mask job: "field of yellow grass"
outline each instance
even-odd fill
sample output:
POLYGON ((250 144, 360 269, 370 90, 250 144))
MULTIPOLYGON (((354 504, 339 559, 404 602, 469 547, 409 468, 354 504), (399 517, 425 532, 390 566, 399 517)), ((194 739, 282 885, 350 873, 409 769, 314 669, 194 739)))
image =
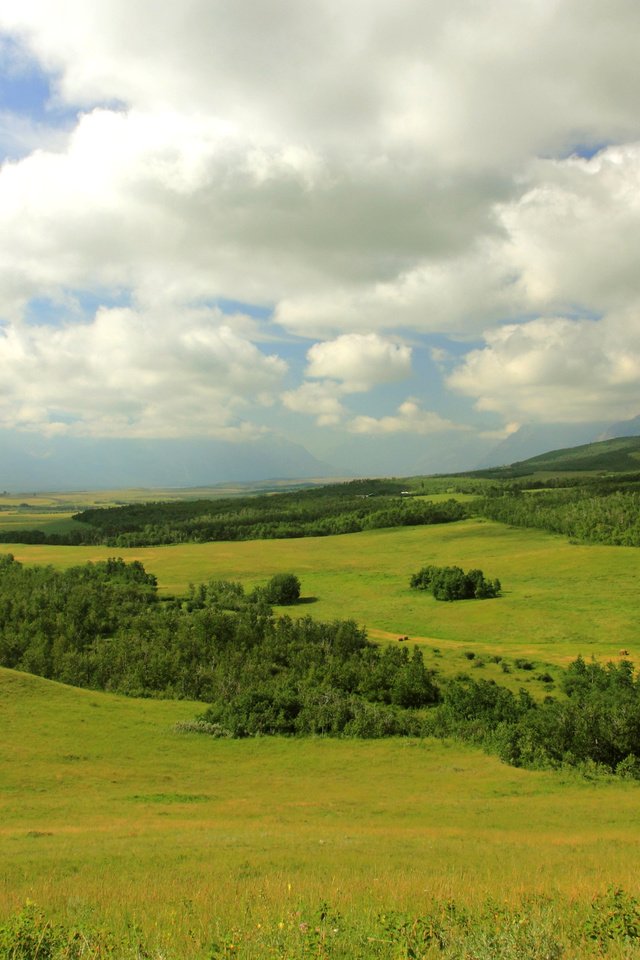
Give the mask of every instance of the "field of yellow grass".
POLYGON ((7 670, 0 670, 1 779, 0 788, 0 914, 7 915, 30 897, 59 916, 95 915, 117 926, 126 921, 139 924, 147 936, 180 945, 180 956, 200 956, 218 927, 266 923, 288 911, 328 901, 343 913, 371 915, 382 909, 421 909, 435 897, 473 905, 488 897, 511 903, 528 894, 540 892, 583 903, 612 883, 634 889, 640 845, 637 785, 618 781, 592 783, 573 776, 513 769, 471 748, 438 741, 355 741, 264 739, 237 742, 175 732, 175 722, 195 715, 197 704, 135 700, 71 688, 7 670))

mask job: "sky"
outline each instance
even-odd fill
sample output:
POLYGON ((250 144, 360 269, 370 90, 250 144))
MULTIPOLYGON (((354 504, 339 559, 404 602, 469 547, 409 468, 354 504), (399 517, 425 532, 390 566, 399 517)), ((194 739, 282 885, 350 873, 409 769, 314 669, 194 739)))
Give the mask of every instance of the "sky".
POLYGON ((284 438, 331 462, 367 446, 391 464, 400 444, 422 452, 496 444, 523 425, 625 420, 640 415, 640 4, 633 0, 272 0, 0 0, 0 428, 5 436, 102 440, 214 440, 243 444, 284 438))

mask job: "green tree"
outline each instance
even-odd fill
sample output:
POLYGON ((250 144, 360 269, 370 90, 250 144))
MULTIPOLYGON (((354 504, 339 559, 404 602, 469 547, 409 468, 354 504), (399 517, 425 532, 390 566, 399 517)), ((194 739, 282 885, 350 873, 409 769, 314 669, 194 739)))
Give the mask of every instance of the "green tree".
POLYGON ((268 603, 279 605, 290 605, 295 603, 299 600, 301 586, 298 577, 290 573, 281 573, 273 576, 267 584, 264 591, 264 596, 268 603))

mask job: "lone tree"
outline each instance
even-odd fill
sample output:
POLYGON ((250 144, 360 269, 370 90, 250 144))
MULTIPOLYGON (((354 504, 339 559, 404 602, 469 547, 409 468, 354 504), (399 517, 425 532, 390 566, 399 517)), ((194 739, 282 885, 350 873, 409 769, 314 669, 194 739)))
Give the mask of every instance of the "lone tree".
POLYGON ((264 589, 264 596, 268 603, 279 605, 290 605, 295 603, 299 600, 301 585, 298 577, 290 573, 281 573, 273 576, 269 581, 264 589))

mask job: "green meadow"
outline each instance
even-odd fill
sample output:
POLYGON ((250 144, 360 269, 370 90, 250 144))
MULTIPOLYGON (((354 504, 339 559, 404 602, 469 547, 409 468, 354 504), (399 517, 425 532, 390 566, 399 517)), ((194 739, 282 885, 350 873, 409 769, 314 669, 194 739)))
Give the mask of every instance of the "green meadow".
MULTIPOLYGON (((448 741, 254 738, 238 742, 176 731, 175 723, 192 719, 203 707, 189 702, 138 700, 71 688, 8 670, 0 670, 0 917, 13 916, 28 899, 42 906, 47 916, 139 937, 154 949, 153 960, 216 960, 220 958, 377 957, 394 960, 423 956, 546 960, 561 955, 544 946, 549 936, 565 957, 602 956, 606 948, 583 937, 592 900, 613 886, 636 892, 640 831, 637 783, 605 778, 590 780, 572 772, 525 771, 507 766, 477 749, 448 741), (500 920, 516 946, 499 953, 484 926, 477 932, 485 947, 455 947, 456 932, 448 948, 418 949, 406 932, 437 903, 452 924, 450 903, 500 920), (525 949, 509 926, 545 913, 544 925, 525 949), (325 942, 327 915, 349 932, 343 952, 325 942)), ((400 635, 422 645, 428 665, 446 675, 463 671, 541 696, 555 689, 548 677, 577 655, 638 660, 640 553, 632 548, 575 545, 557 536, 478 519, 444 525, 382 530, 334 537, 179 545, 114 551, 108 548, 1 545, 23 563, 67 567, 119 553, 157 575, 162 596, 183 595, 191 584, 222 577, 252 588, 279 572, 296 572, 302 583, 303 602, 280 612, 323 619, 353 617, 366 626, 372 639, 395 643, 400 635), (494 600, 444 603, 408 587, 409 576, 427 564, 477 567, 502 581, 504 595, 494 600), (516 666, 524 657, 535 666, 529 671, 516 666)), ((631 958, 636 948, 617 940, 607 955, 631 958)))
POLYGON ((352 618, 367 626, 373 639, 395 639, 399 635, 445 652, 471 650, 484 655, 524 656, 547 663, 565 663, 579 655, 611 658, 626 648, 632 660, 638 653, 640 551, 630 548, 570 544, 562 536, 480 520, 470 520, 445 525, 399 528, 322 538, 212 543, 115 550, 103 547, 59 547, 3 544, 3 552, 12 552, 19 561, 65 567, 118 554, 127 560, 139 559, 157 577, 163 594, 183 594, 190 584, 216 578, 239 580, 248 588, 263 583, 276 572, 296 572, 302 583, 303 602, 292 611, 319 619, 352 618), (494 600, 445 604, 407 586, 411 574, 426 564, 478 567, 502 582, 503 596, 494 600))
MULTIPOLYGON (((310 917, 325 900, 349 922, 373 925, 378 914, 387 910, 423 912, 436 900, 472 909, 488 900, 508 907, 542 894, 582 917, 591 899, 612 883, 634 890, 640 846, 637 785, 618 780, 590 782, 575 775, 515 770, 473 749, 440 741, 289 739, 218 740, 174 730, 175 722, 193 716, 197 704, 136 700, 71 688, 7 670, 0 670, 1 778, 0 785, 0 914, 11 914, 30 898, 54 916, 77 922, 101 922, 114 929, 139 928, 144 939, 181 958, 209 957, 208 946, 226 932, 245 939, 268 927, 277 930, 298 918, 310 917)), ((246 956, 289 955, 247 951, 246 956)))

